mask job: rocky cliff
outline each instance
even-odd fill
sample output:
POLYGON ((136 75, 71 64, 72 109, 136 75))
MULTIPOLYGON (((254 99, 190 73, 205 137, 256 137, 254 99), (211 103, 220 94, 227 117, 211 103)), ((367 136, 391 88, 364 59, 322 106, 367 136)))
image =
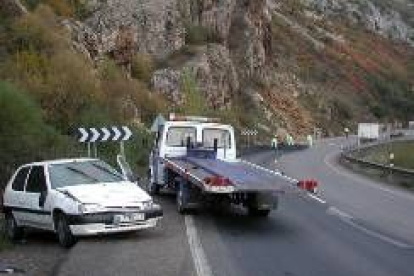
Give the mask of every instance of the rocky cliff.
POLYGON ((274 128, 284 128, 298 134, 311 133, 315 126, 337 130, 358 120, 374 120, 386 117, 396 119, 413 114, 392 111, 407 98, 409 104, 403 107, 408 110, 413 100, 411 87, 414 87, 410 60, 413 55, 414 35, 412 13, 407 12, 413 4, 409 1, 395 1, 313 0, 123 0, 91 0, 85 2, 89 13, 81 19, 68 18, 62 21, 72 35, 74 48, 85 55, 99 66, 99 62, 108 57, 113 59, 128 72, 137 53, 150 56, 156 64, 148 83, 152 92, 163 95, 174 106, 180 107, 187 101, 184 91, 183 78, 188 75, 194 78, 197 90, 205 100, 205 104, 212 110, 231 110, 237 105, 243 105, 239 109, 259 114, 257 118, 274 128), (399 98, 392 105, 388 100, 392 92, 399 98))

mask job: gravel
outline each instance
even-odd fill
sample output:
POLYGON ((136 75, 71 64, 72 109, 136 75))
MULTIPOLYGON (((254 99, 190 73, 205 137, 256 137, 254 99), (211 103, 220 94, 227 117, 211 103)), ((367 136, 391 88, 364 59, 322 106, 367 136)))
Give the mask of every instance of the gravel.
MULTIPOLYGON (((60 265, 65 259, 69 251, 60 247, 53 233, 30 231, 26 231, 25 238, 22 240, 11 244, 2 237, 0 239, 0 244, 4 245, 2 248, 0 245, 0 274, 6 273, 7 275, 30 275, 37 276, 56 275, 60 265), (7 274, 7 271, 10 271, 14 269, 17 273, 7 274)), ((3 235, 4 218, 0 213, 0 235, 3 235)))

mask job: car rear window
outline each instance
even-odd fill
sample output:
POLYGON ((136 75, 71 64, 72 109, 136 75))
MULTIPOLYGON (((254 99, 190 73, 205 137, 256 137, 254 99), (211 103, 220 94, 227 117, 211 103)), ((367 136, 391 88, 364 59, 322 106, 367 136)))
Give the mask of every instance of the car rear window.
POLYGON ((97 160, 92 161, 72 162, 62 164, 50 165, 49 170, 51 184, 53 188, 57 188, 61 187, 70 186, 89 184, 106 183, 123 181, 122 175, 109 165, 103 161, 97 160))
POLYGON ((25 167, 21 168, 14 179, 13 183, 12 184, 12 189, 15 191, 23 191, 24 189, 25 184, 27 176, 28 173, 30 168, 28 167, 25 167))

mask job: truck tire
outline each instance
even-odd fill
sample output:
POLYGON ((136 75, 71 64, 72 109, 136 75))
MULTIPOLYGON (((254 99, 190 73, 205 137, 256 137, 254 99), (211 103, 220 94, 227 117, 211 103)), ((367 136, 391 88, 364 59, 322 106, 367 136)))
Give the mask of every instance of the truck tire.
POLYGON ((151 182, 149 183, 149 187, 148 191, 150 195, 159 195, 160 191, 160 186, 153 182, 151 182))
POLYGON ((188 211, 188 201, 189 193, 187 185, 185 184, 183 180, 178 180, 179 182, 177 186, 176 199, 177 209, 179 213, 184 214, 188 211))
POLYGON ((271 210, 263 209, 265 210, 254 208, 256 207, 249 207, 248 210, 249 215, 255 217, 268 217, 270 213, 271 210))
POLYGON ((19 240, 22 239, 24 232, 24 231, 23 227, 19 227, 17 224, 12 212, 7 212, 5 215, 5 233, 8 238, 13 241, 19 240))
POLYGON ((156 183, 152 181, 152 171, 150 168, 148 171, 148 191, 150 195, 158 195, 160 191, 160 186, 156 184, 156 183))
POLYGON ((65 215, 61 213, 60 213, 56 215, 55 222, 56 233, 60 244, 62 246, 65 248, 69 248, 73 246, 76 242, 76 238, 73 235, 71 231, 65 215))

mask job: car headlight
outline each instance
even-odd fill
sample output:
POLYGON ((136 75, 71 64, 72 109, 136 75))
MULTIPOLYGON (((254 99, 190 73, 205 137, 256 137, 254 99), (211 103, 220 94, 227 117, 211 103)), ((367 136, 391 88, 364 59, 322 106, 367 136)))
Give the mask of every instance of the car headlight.
POLYGON ((150 200, 142 202, 142 208, 144 209, 148 209, 152 208, 153 204, 154 204, 152 200, 150 200))
POLYGON ((84 213, 92 213, 101 212, 105 211, 105 207, 102 206, 98 204, 80 204, 79 207, 79 212, 84 213))

